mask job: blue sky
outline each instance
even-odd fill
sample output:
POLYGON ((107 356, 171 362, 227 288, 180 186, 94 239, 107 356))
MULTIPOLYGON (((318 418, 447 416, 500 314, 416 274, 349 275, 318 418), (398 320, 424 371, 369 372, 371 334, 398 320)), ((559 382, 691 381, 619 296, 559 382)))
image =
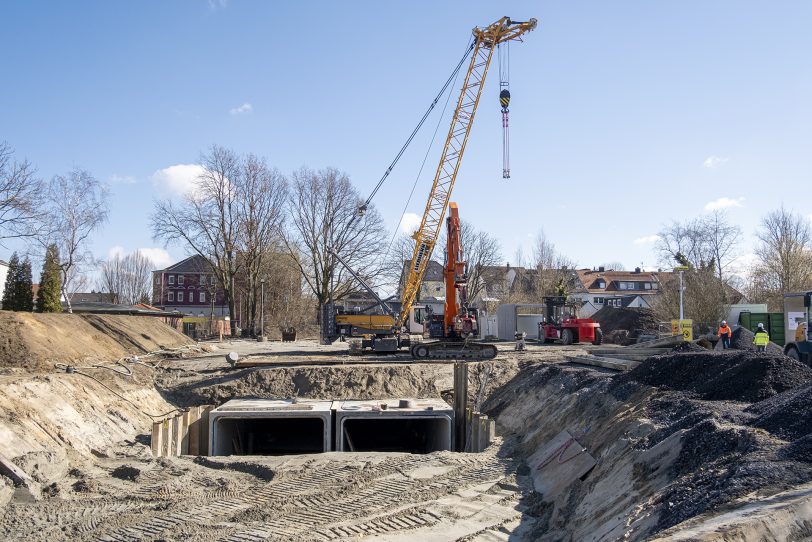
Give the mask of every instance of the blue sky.
MULTIPOLYGON (((667 222, 700 216, 710 205, 724 206, 744 232, 743 256, 752 251, 753 233, 761 216, 782 204, 812 217, 812 38, 811 2, 642 2, 283 2, 204 0, 178 2, 0 2, 0 48, 4 51, 0 97, 0 140, 6 140, 46 178, 79 165, 112 186, 111 221, 92 241, 95 254, 105 258, 112 250, 159 249, 148 228, 153 199, 173 196, 206 148, 213 143, 261 155, 285 174, 298 168, 334 166, 347 172, 364 195, 370 191, 462 54, 473 26, 488 24, 503 15, 540 19, 539 29, 511 48, 511 180, 502 180, 498 71, 492 69, 452 199, 459 203, 462 217, 499 238, 507 261, 520 246, 528 255, 533 238, 542 228, 561 251, 584 267, 618 260, 628 267, 657 265, 651 237, 667 222)), ((437 120, 432 117, 375 201, 391 229, 396 227, 437 120)), ((421 215, 440 150, 436 143, 408 210, 421 215)), ((181 247, 169 247, 167 254, 151 251, 161 265, 184 256, 181 247)), ((448 128, 444 118, 439 132, 441 140, 448 128)))

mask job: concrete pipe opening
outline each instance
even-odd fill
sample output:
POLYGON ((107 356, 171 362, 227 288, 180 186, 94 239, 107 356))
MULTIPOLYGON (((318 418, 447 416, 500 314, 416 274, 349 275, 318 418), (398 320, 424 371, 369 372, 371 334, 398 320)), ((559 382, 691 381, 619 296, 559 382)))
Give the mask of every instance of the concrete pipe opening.
POLYGON ((451 450, 453 446, 453 409, 441 400, 430 399, 418 400, 395 400, 377 401, 335 401, 332 406, 335 413, 336 435, 335 439, 337 451, 349 452, 354 451, 364 452, 373 451, 390 452, 429 453, 434 451, 451 450))
POLYGON ((342 450, 365 452, 369 451, 392 452, 402 452, 420 454, 429 453, 435 451, 450 450, 451 423, 449 419, 443 418, 399 418, 385 417, 370 419, 349 419, 344 421, 342 429, 342 450))
POLYGON ((233 400, 210 412, 210 455, 216 456, 229 455, 279 455, 319 453, 331 450, 332 423, 330 401, 304 401, 295 403, 289 400, 233 400))

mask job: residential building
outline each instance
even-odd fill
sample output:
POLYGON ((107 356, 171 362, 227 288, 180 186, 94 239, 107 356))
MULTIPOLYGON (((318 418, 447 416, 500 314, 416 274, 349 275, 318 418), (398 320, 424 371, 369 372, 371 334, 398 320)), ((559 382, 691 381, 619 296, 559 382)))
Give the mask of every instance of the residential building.
POLYGON ((188 316, 207 317, 213 313, 216 317, 224 317, 229 315, 228 306, 225 301, 225 296, 209 263, 204 257, 196 255, 190 257, 164 269, 153 271, 153 288, 152 305, 164 310, 173 311, 178 311, 188 316))
MULTIPOLYGON (((583 302, 586 309, 588 304, 594 312, 605 306, 651 308, 654 297, 660 292, 662 276, 670 275, 670 272, 647 272, 637 268, 633 271, 624 271, 608 270, 601 267, 597 269, 582 269, 576 270, 580 288, 569 295, 583 302)), ((582 312, 582 316, 588 316, 582 312)))
POLYGON ((72 305, 88 303, 104 303, 111 304, 115 302, 115 294, 91 291, 92 292, 80 292, 74 293, 71 297, 71 303, 72 305))
MULTIPOLYGON (((443 264, 434 260, 430 260, 428 264, 415 301, 440 300, 445 300, 444 270, 443 264)), ((399 283, 397 295, 401 297, 405 286, 405 282, 408 276, 410 261, 404 263, 399 283)))

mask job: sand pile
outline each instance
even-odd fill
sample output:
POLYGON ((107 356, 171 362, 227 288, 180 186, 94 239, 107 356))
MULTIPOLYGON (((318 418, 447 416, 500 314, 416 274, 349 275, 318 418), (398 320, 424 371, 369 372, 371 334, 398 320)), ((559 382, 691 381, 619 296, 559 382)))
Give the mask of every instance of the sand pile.
POLYGON ((728 400, 756 402, 812 381, 812 369, 797 361, 782 355, 744 351, 703 351, 705 352, 675 353, 650 358, 628 373, 621 376, 619 380, 627 379, 653 386, 661 386, 674 390, 690 392, 706 400, 728 400))
POLYGON ((30 370, 52 371, 54 362, 72 363, 82 360, 91 361, 110 361, 132 354, 141 354, 162 349, 170 349, 193 345, 193 340, 153 317, 81 314, 43 314, 1 311, 0 316, 0 367, 21 367, 30 370))

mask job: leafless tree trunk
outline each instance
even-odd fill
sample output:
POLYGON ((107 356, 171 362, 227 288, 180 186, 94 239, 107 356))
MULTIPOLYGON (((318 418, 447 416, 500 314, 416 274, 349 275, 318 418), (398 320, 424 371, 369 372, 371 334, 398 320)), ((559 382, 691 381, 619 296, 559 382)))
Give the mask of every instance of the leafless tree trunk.
POLYGON ((113 295, 113 302, 117 304, 127 304, 132 305, 143 302, 148 302, 152 290, 151 281, 151 271, 154 266, 153 262, 139 250, 122 258, 118 255, 101 264, 100 289, 113 295))
POLYGON ((27 161, 17 162, 12 159, 13 151, 7 143, 0 141, 0 243, 4 239, 30 236, 34 234, 33 227, 40 216, 37 199, 40 194, 42 183, 35 176, 35 171, 32 165, 27 161))
POLYGON ((66 176, 57 175, 50 181, 42 197, 43 209, 35 237, 44 250, 52 243, 57 246, 60 259, 59 265, 62 279, 62 294, 67 304, 67 312, 72 312, 71 301, 73 295, 81 284, 82 270, 94 264, 93 255, 87 248, 87 242, 91 234, 108 219, 108 190, 88 172, 80 169, 75 169, 66 176))
POLYGON ((806 219, 787 210, 783 207, 764 216, 756 233, 758 241, 755 251, 758 260, 754 270, 754 275, 758 276, 772 306, 776 308, 783 308, 783 294, 812 287, 812 228, 806 219))
POLYGON ((289 233, 285 239, 286 246, 300 270, 305 283, 320 305, 331 299, 338 299, 358 288, 354 280, 329 250, 335 251, 360 275, 370 281, 379 276, 385 268, 382 256, 385 248, 385 231, 381 217, 374 207, 369 207, 363 215, 358 215, 358 210, 363 201, 346 175, 333 168, 316 171, 305 168, 293 173, 288 208, 290 223, 289 233))
POLYGON ((222 287, 228 305, 232 335, 236 335, 237 316, 235 302, 235 278, 242 262, 239 256, 241 236, 241 221, 239 199, 241 193, 239 182, 242 174, 240 160, 233 151, 217 146, 212 146, 208 153, 200 158, 205 171, 196 181, 194 190, 184 196, 182 204, 178 205, 170 200, 156 202, 151 221, 154 238, 170 242, 180 242, 196 253, 206 258, 222 287))
POLYGON ((264 160, 250 154, 242 163, 242 174, 239 178, 237 205, 240 217, 239 237, 246 279, 247 297, 248 329, 256 331, 261 280, 266 278, 266 295, 270 288, 270 282, 275 277, 265 274, 266 261, 275 257, 284 249, 282 245, 282 233, 285 205, 288 196, 286 179, 277 171, 269 168, 264 160))

